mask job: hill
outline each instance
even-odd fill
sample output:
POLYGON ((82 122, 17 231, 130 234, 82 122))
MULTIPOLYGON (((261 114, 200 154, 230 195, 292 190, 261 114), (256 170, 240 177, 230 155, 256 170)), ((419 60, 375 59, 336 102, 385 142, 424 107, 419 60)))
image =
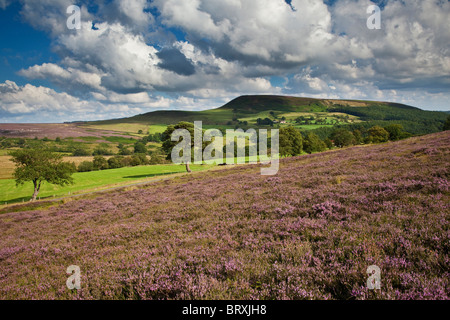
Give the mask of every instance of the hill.
POLYGON ((284 125, 293 125, 302 129, 313 129, 338 124, 342 125, 376 121, 382 121, 381 125, 394 121, 403 124, 412 134, 425 134, 440 131, 447 116, 444 112, 425 111, 415 107, 395 103, 371 101, 349 100, 317 99, 285 96, 263 95, 250 95, 236 98, 219 108, 202 111, 155 111, 128 118, 86 123, 87 125, 99 128, 108 128, 127 123, 154 125, 165 125, 174 124, 183 121, 203 121, 204 125, 233 128, 237 126, 243 128, 247 126, 258 127, 257 118, 263 119, 267 118, 279 123, 283 119, 284 125), (300 116, 311 117, 315 118, 309 124, 309 126, 299 125, 295 120, 300 116))
POLYGON ((0 214, 0 299, 311 299, 449 299, 449 193, 450 131, 385 144, 355 147, 281 160, 279 173, 275 176, 260 176, 260 165, 248 165, 167 180, 133 190, 97 195, 45 209, 0 214), (65 270, 70 264, 81 267, 81 290, 67 291, 65 270), (381 290, 371 291, 366 288, 367 268, 376 264, 381 270, 381 290))

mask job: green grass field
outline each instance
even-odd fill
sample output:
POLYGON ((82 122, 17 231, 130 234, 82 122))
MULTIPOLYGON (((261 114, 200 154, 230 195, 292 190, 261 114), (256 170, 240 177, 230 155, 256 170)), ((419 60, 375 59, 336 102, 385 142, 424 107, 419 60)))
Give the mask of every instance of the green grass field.
MULTIPOLYGON (((122 185, 132 182, 136 182, 150 180, 154 177, 185 172, 185 165, 156 165, 148 166, 128 167, 117 169, 79 173, 73 173, 74 184, 62 187, 53 185, 44 182, 38 197, 42 198, 55 196, 59 197, 73 194, 99 190, 122 185)), ((33 192, 33 186, 32 182, 28 182, 20 186, 16 186, 14 179, 2 179, 0 182, 0 204, 27 201, 30 199, 33 192)), ((190 165, 193 171, 201 171, 211 169, 215 165, 190 165)))
POLYGON ((149 134, 162 133, 166 130, 167 126, 168 125, 160 124, 153 124, 149 126, 148 130, 149 134))

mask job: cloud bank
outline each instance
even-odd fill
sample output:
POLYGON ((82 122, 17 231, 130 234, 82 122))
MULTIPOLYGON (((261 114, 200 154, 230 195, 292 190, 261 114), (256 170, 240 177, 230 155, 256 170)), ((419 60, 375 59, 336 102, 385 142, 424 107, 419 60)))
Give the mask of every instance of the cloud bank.
MULTIPOLYGON (((49 35, 53 50, 60 57, 59 61, 22 67, 17 73, 29 81, 44 79, 53 84, 51 89, 30 84, 20 87, 11 81, 5 81, 0 87, 5 93, 0 96, 0 120, 26 119, 42 112, 58 115, 55 119, 74 120, 86 114, 91 118, 106 118, 130 115, 162 108, 181 109, 201 109, 216 107, 241 94, 280 94, 329 98, 368 99, 407 103, 427 109, 449 110, 450 86, 450 19, 450 1, 388 0, 381 8, 381 30, 370 30, 366 27, 367 7, 375 3, 364 0, 339 0, 325 3, 313 0, 293 0, 288 3, 282 0, 226 0, 218 1, 196 0, 153 0, 100 1, 94 8, 88 1, 81 1, 81 30, 67 30, 65 9, 72 4, 69 0, 48 0, 42 1, 22 0, 20 15, 25 22, 49 35)), ((1 0, 0 8, 6 8, 8 3, 1 0)))

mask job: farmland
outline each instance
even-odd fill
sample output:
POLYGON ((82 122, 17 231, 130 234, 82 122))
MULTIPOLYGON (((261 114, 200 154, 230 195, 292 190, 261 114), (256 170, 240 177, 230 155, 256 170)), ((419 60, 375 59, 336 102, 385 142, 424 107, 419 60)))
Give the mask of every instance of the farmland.
MULTIPOLYGON (((95 191, 129 184, 152 180, 153 177, 182 173, 186 171, 183 165, 171 165, 159 165, 132 167, 89 172, 78 172, 73 175, 74 181, 74 185, 63 186, 59 186, 48 184, 44 184, 39 195, 41 198, 65 196, 95 191)), ((16 186, 14 179, 0 179, 0 204, 22 201, 28 201, 33 191, 33 185, 29 183, 22 185, 16 186)), ((213 167, 210 165, 191 165, 192 171, 204 171, 213 167)))
POLYGON ((449 204, 450 133, 448 131, 400 141, 362 147, 358 146, 303 156, 282 159, 277 176, 263 176, 259 174, 260 165, 250 165, 203 172, 190 176, 184 175, 137 188, 94 195, 49 208, 13 212, 0 214, 0 298, 8 299, 449 299, 449 204), (69 291, 66 286, 66 267, 77 264, 81 269, 81 290, 69 291), (366 268, 375 264, 381 268, 381 290, 369 291, 366 286, 366 268))

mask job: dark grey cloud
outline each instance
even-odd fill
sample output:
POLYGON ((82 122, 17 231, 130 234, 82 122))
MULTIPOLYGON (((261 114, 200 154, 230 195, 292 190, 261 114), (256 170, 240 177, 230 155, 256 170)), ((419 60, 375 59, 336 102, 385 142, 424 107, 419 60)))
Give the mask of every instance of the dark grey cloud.
POLYGON ((163 61, 158 64, 159 67, 167 70, 172 71, 180 75, 189 76, 195 74, 195 68, 191 61, 188 60, 179 50, 171 48, 165 48, 158 52, 157 56, 163 61))

